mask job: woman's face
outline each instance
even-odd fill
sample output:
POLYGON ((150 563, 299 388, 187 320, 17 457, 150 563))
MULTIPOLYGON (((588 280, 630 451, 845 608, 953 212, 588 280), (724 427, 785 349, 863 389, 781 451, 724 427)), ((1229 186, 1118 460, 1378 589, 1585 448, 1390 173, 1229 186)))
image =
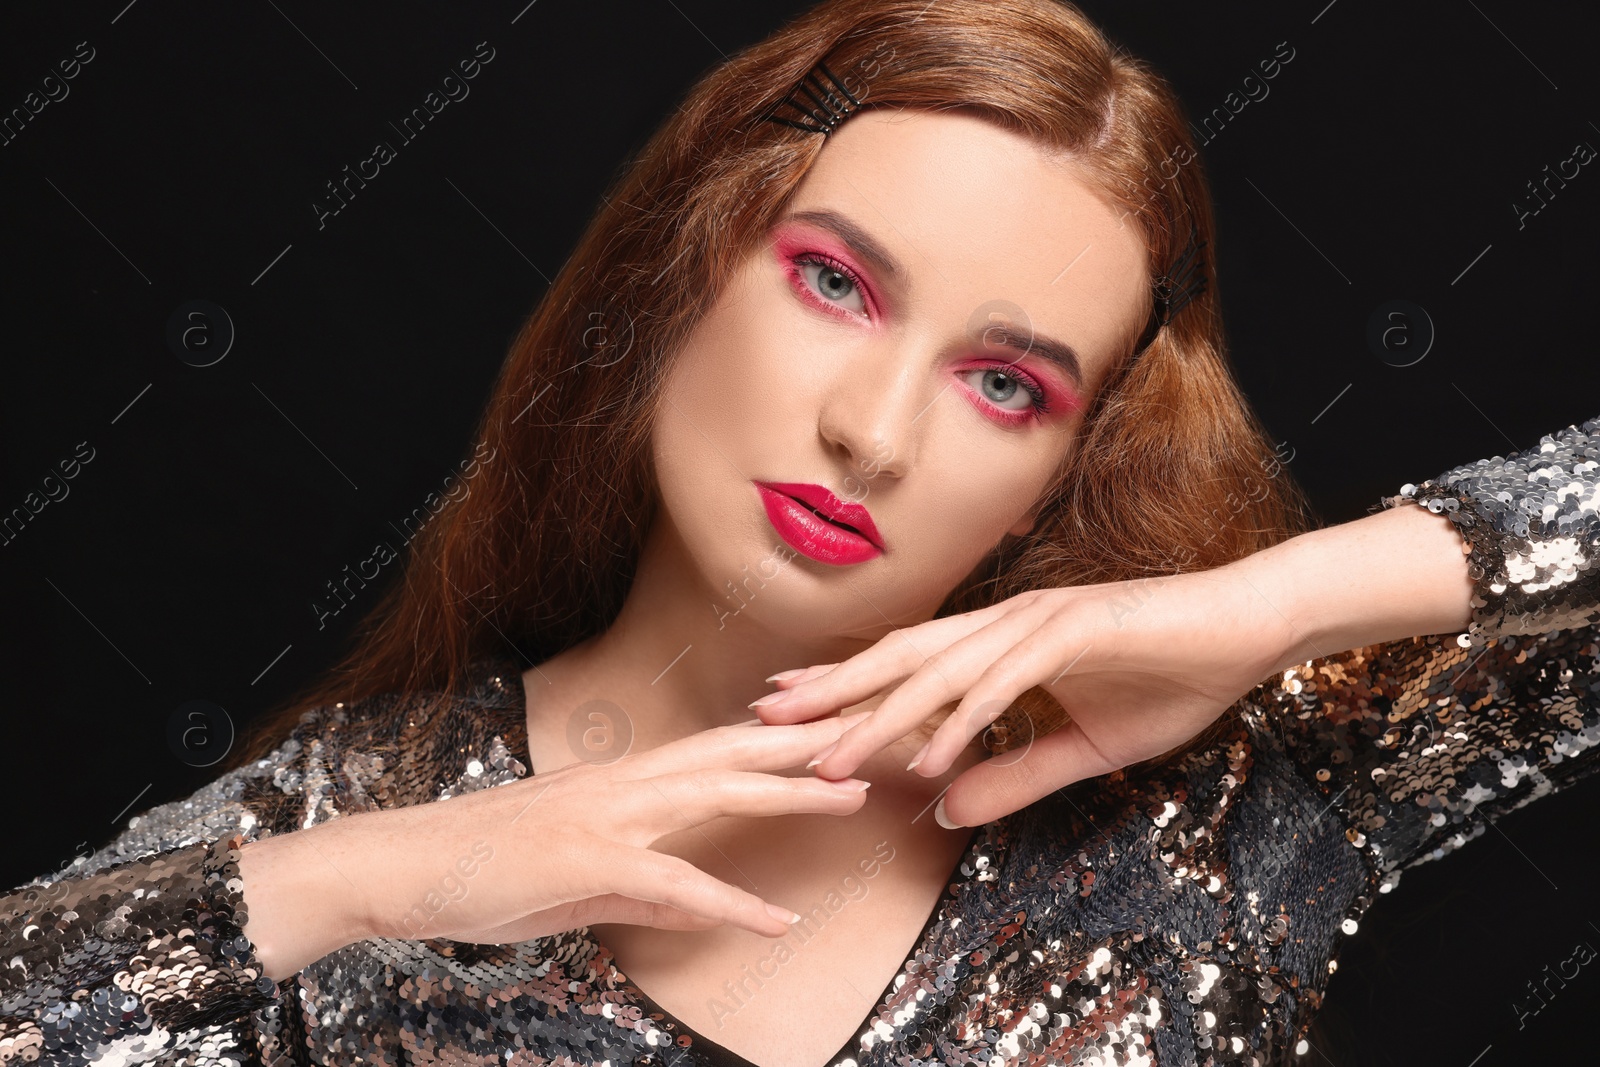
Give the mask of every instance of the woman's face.
POLYGON ((661 504, 654 533, 706 584, 708 596, 791 636, 873 635, 929 618, 948 594, 1008 535, 1028 532, 1033 506, 1071 453, 1087 402, 1148 314, 1148 279, 1140 233, 1074 171, 1019 136, 967 114, 866 110, 833 132, 762 247, 747 259, 684 345, 665 383, 652 440, 661 504))

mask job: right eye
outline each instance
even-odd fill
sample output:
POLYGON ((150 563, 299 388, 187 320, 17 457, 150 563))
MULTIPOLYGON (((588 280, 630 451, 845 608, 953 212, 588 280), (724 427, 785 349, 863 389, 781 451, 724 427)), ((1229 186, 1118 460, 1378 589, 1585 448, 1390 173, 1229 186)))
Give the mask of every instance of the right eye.
POLYGON ((851 311, 859 315, 867 314, 862 285, 851 270, 817 253, 807 253, 794 258, 793 262, 805 290, 826 306, 851 311))

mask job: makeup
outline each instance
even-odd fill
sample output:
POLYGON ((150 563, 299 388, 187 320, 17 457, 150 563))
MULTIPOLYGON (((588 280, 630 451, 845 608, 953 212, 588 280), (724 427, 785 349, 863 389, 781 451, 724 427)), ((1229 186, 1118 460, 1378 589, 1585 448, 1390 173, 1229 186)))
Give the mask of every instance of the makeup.
POLYGON ((859 504, 841 501, 825 487, 811 483, 778 483, 755 481, 756 486, 770 523, 784 541, 801 554, 820 562, 836 565, 847 565, 864 562, 883 554, 883 541, 866 508, 859 504))

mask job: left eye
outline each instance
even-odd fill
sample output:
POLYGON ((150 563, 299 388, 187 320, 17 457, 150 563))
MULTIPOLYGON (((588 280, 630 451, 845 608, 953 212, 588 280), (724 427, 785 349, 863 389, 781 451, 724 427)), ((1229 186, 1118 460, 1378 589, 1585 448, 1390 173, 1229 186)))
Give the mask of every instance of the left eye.
POLYGON ((849 307, 861 314, 867 314, 864 300, 858 286, 850 275, 826 263, 813 259, 801 259, 797 265, 803 278, 817 293, 830 302, 849 307), (853 300, 857 306, 842 304, 842 301, 853 300))
POLYGON ((977 368, 967 373, 967 382, 987 400, 1005 410, 1025 410, 1035 403, 1035 398, 1021 379, 998 368, 977 368))

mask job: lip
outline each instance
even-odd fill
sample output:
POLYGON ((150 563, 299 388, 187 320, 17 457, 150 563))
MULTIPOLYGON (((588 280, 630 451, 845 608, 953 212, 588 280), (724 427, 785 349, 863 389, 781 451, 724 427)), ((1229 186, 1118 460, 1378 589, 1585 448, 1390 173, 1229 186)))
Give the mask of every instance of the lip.
POLYGON ((866 509, 861 505, 842 501, 823 486, 810 483, 780 483, 755 481, 768 517, 774 528, 789 545, 809 557, 825 563, 844 565, 863 562, 884 552, 881 536, 866 509))

